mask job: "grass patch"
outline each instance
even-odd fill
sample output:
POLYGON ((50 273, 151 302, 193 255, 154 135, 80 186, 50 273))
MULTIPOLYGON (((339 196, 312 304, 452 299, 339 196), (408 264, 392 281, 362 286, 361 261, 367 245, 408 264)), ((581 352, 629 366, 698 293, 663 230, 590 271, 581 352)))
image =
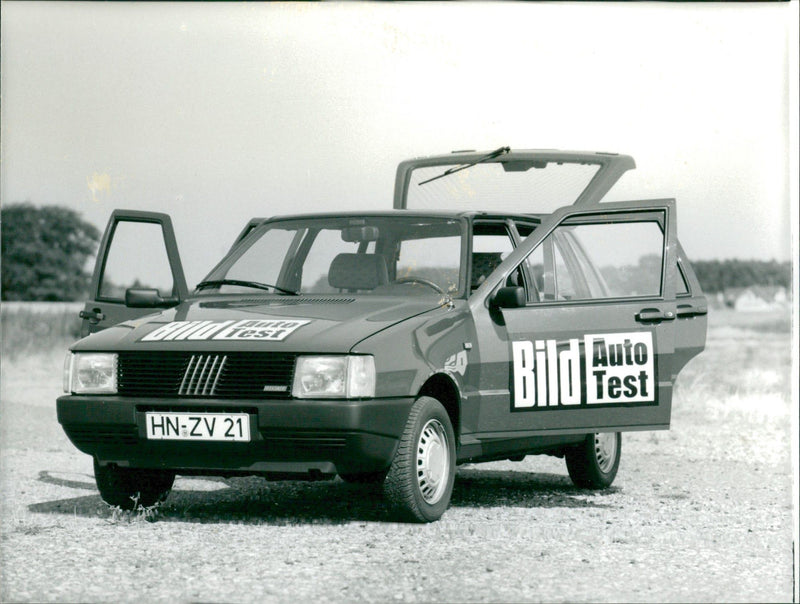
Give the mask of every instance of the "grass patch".
POLYGON ((730 327, 769 333, 791 334, 792 329, 792 314, 791 309, 787 308, 765 312, 757 312, 737 311, 725 308, 710 308, 709 313, 709 327, 710 331, 717 327, 730 327))
POLYGON ((4 302, 0 308, 0 354, 6 359, 28 354, 52 350, 64 351, 80 337, 81 320, 78 314, 83 305, 79 303, 12 303, 4 302))

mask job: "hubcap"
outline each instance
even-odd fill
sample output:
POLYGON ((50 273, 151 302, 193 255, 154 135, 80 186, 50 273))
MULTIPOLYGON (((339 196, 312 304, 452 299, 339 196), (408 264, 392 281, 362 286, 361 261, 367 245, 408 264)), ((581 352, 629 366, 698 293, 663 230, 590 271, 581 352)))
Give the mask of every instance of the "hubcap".
POLYGON ((446 433, 442 424, 437 419, 431 419, 424 426, 420 435, 417 448, 417 479, 421 495, 427 503, 434 504, 439 501, 444 493, 449 477, 450 464, 448 460, 450 456, 446 433))
POLYGON ((596 433, 594 439, 595 456, 600 470, 604 473, 608 473, 614 465, 617 452, 617 442, 616 433, 596 433))

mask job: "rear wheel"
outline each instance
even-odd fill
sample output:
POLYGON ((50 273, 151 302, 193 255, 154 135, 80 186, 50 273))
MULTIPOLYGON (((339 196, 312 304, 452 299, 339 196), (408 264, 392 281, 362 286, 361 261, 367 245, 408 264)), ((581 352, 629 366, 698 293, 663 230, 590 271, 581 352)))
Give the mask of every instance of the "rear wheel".
POLYGON ((429 397, 421 397, 413 405, 396 453, 384 483, 384 494, 403 519, 419 522, 431 522, 440 518, 449 505, 452 492, 455 472, 455 440, 454 433, 448 414, 439 401, 429 397))
POLYGON ((111 506, 117 506, 126 510, 133 510, 140 506, 146 508, 165 501, 170 492, 176 475, 172 472, 157 470, 122 468, 115 465, 100 465, 95 458, 94 463, 94 471, 96 483, 102 499, 111 506))
POLYGON ((609 487, 613 482, 617 473, 621 456, 621 433, 601 433, 589 434, 580 445, 568 450, 565 456, 569 475, 573 483, 579 487, 593 489, 600 489, 609 487))

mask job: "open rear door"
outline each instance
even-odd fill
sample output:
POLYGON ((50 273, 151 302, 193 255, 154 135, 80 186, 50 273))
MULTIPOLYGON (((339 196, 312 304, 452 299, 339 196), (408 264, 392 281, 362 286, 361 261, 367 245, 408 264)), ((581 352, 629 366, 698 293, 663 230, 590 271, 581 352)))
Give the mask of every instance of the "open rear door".
POLYGON ((152 313, 160 308, 167 308, 176 305, 188 296, 187 286, 170 217, 166 214, 128 210, 115 210, 110 218, 101 241, 91 283, 90 298, 80 315, 83 320, 81 334, 85 336, 124 321, 152 313), (138 293, 138 299, 130 293, 138 293))

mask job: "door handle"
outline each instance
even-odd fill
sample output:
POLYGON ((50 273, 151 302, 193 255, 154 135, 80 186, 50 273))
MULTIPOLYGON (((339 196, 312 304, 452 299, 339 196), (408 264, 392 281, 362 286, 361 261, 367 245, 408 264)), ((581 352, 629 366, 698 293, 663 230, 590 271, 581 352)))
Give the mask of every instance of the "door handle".
POLYGON ((706 315, 708 311, 707 306, 697 306, 693 304, 680 304, 677 308, 677 318, 688 317, 706 315))
POLYGON ((100 321, 106 318, 99 308, 95 308, 90 311, 81 310, 79 313, 79 318, 87 320, 92 324, 96 324, 100 321))
POLYGON ((663 310, 656 308, 647 308, 639 311, 635 316, 636 320, 640 322, 670 321, 675 319, 675 313, 670 310, 663 311, 663 310))

